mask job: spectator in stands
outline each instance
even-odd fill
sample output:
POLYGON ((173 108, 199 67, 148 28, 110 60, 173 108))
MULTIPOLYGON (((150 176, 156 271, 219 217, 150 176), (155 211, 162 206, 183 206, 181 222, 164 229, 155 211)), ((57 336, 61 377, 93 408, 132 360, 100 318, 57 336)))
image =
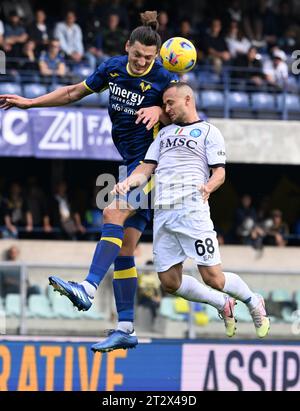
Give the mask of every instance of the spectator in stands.
POLYGON ((224 21, 225 26, 227 27, 229 26, 231 21, 234 21, 240 24, 242 24, 244 15, 243 10, 240 3, 240 0, 230 0, 228 6, 228 7, 225 12, 224 21))
POLYGON ((287 224, 283 221, 282 216, 282 212, 278 209, 274 209, 271 213, 271 220, 265 222, 266 230, 266 236, 263 242, 268 245, 284 246, 288 244, 287 243, 286 237, 289 233, 289 228, 287 224))
POLYGON ((297 16, 294 12, 292 2, 288 0, 281 0, 279 6, 279 12, 277 17, 277 21, 278 31, 279 37, 283 37, 288 30, 289 28, 294 27, 298 25, 297 16))
POLYGON ((208 33, 206 37, 204 46, 209 59, 212 63, 216 73, 220 73, 221 70, 224 63, 229 62, 230 58, 230 54, 224 37, 221 33, 222 27, 222 23, 220 19, 214 18, 212 22, 208 33))
POLYGON ((7 202, 6 200, 0 192, 0 230, 0 238, 4 238, 2 237, 5 236, 6 227, 5 229, 5 217, 7 213, 7 202))
POLYGON ((99 231, 101 232, 103 224, 103 211, 97 207, 97 195, 100 188, 96 187, 92 196, 91 206, 86 210, 85 215, 85 225, 87 229, 87 231, 91 231, 87 234, 87 239, 93 241, 98 241, 99 239, 99 231))
POLYGON ((24 44, 28 39, 28 35, 18 15, 14 10, 10 14, 8 22, 5 26, 4 39, 5 39, 4 44, 4 50, 8 57, 19 57, 21 53, 22 48, 24 44))
POLYGON ((252 86, 261 87, 264 83, 264 78, 262 68, 261 56, 257 52, 257 48, 253 46, 249 48, 249 49, 246 55, 240 55, 235 59, 234 63, 236 67, 246 70, 239 70, 234 73, 239 79, 243 79, 246 81, 246 85, 251 87, 252 86))
POLYGON ((2 20, 0 20, 0 49, 3 49, 4 45, 4 25, 2 20))
MULTIPOLYGON (((153 322, 156 317, 158 308, 159 308, 161 299, 161 290, 160 281, 155 271, 146 271, 138 276, 138 281, 137 304, 148 308, 151 312, 153 322)), ((153 261, 147 261, 146 265, 153 265, 153 261)))
POLYGON ((167 12, 165 11, 161 11, 158 16, 159 26, 158 32, 160 35, 163 43, 167 40, 173 36, 173 32, 169 26, 169 17, 167 12))
POLYGON ((82 35, 82 31, 80 27, 76 22, 76 14, 72 11, 68 11, 65 18, 65 22, 58 22, 55 28, 54 35, 60 42, 61 47, 63 51, 71 62, 75 63, 79 63, 82 59, 84 54, 84 49, 82 35))
POLYGON ((86 232, 86 228, 82 225, 81 220, 79 213, 73 210, 67 194, 67 186, 65 182, 61 182, 56 185, 54 197, 53 197, 49 207, 51 215, 50 216, 50 220, 53 227, 59 227, 62 231, 65 238, 71 239, 75 239, 86 232))
POLYGON ((288 81, 288 67, 286 61, 286 55, 281 49, 275 48, 272 53, 272 60, 266 61, 263 67, 263 72, 268 85, 275 89, 283 89, 287 85, 288 81))
POLYGON ((48 82, 52 81, 54 83, 59 82, 60 79, 65 76, 67 72, 67 68, 66 66, 64 57, 60 47, 60 42, 56 39, 51 39, 48 47, 48 51, 42 51, 39 61, 39 69, 40 73, 48 82))
POLYGON ((47 200, 45 195, 39 186, 35 177, 30 177, 28 181, 26 196, 28 208, 32 216, 33 228, 42 228, 44 233, 51 233, 53 229, 50 223, 50 219, 47 204, 47 200))
POLYGON ((18 227, 24 227, 26 232, 31 232, 33 229, 32 216, 28 208, 27 203, 23 195, 21 185, 15 182, 11 184, 8 197, 6 201, 5 212, 4 218, 6 229, 4 233, 4 237, 11 237, 18 238, 18 227))
POLYGON ((189 19, 185 18, 186 19, 181 20, 179 28, 178 36, 185 38, 189 40, 195 45, 197 52, 198 60, 202 58, 203 57, 203 53, 201 49, 201 47, 199 47, 199 40, 195 32, 189 19))
POLYGON ((295 51, 293 50, 298 50, 300 46, 300 26, 298 25, 292 25, 284 32, 283 36, 279 39, 278 44, 278 45, 283 51, 289 55, 290 55, 295 51))
MULTIPOLYGON (((16 266, 12 266, 10 267, 2 267, 0 273, 0 287, 1 297, 5 298, 7 294, 19 294, 20 292, 21 277, 20 274, 20 267, 16 266)), ((20 250, 15 244, 6 250, 4 260, 10 262, 18 262, 20 255, 20 250)), ((31 285, 27 277, 26 286, 27 291, 26 294, 28 299, 30 295, 36 294, 40 294, 41 290, 39 286, 35 285, 31 285)))
POLYGON ((84 7, 80 12, 79 19, 82 30, 84 34, 84 39, 87 43, 87 45, 91 43, 91 39, 94 37, 94 33, 99 31, 100 27, 102 27, 102 20, 105 15, 103 11, 104 4, 98 0, 86 0, 84 7))
MULTIPOLYGON (((138 26, 139 26, 140 22, 140 13, 144 12, 144 10, 147 10, 146 0, 129 0, 128 11, 129 25, 129 29, 132 30, 138 26)), ((152 9, 160 8, 157 6, 152 9)))
POLYGON ((39 68, 36 56, 36 45, 34 41, 32 40, 28 40, 24 45, 20 57, 19 64, 19 68, 21 72, 23 80, 26 81, 38 81, 36 73, 38 72, 38 68, 39 68))
POLYGON ((251 45, 250 41, 246 38, 238 22, 236 21, 231 21, 228 29, 227 34, 225 39, 232 59, 236 58, 240 56, 246 55, 251 45))
POLYGON ((2 0, 0 6, 0 14, 3 15, 5 21, 9 20, 9 18, 12 12, 18 13, 17 14, 23 23, 27 25, 31 23, 33 20, 33 12, 31 4, 32 3, 28 0, 2 0))
POLYGON ((236 209, 235 214, 235 234, 241 244, 251 244, 251 233, 255 225, 257 218, 255 209, 252 205, 252 197, 248 194, 244 194, 241 198, 241 202, 240 206, 236 209))
POLYGON ((113 56, 122 54, 124 50, 125 45, 128 35, 127 31, 119 27, 120 19, 119 14, 110 14, 108 17, 108 27, 102 31, 102 47, 103 51, 106 56, 113 56))
POLYGON ((295 223, 294 226, 293 234, 295 235, 295 238, 293 243, 296 245, 300 245, 300 213, 298 213, 298 218, 297 218, 295 223))
POLYGON ((129 26, 128 8, 123 4, 122 6, 121 1, 122 0, 109 0, 105 6, 104 7, 103 12, 104 16, 108 16, 112 14, 117 15, 119 16, 120 24, 120 25, 123 29, 128 30, 129 26))
POLYGON ((39 9, 35 12, 35 21, 29 26, 28 31, 28 32, 30 39, 34 40, 36 44, 37 50, 38 55, 41 51, 46 49, 49 43, 50 35, 50 31, 49 27, 46 22, 46 15, 44 11, 45 10, 39 9))
POLYGON ((277 21, 277 17, 272 7, 271 1, 267 0, 256 0, 258 1, 249 2, 250 6, 245 21, 245 29, 247 37, 252 41, 253 45, 259 48, 266 48, 267 44, 272 45, 276 44, 278 31, 277 21))

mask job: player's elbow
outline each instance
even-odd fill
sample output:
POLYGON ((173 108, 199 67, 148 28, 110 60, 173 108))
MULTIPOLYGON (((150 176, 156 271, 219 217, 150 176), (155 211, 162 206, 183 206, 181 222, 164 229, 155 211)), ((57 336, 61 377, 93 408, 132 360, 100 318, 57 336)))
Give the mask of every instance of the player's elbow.
POLYGON ((91 94, 90 93, 81 82, 77 84, 71 85, 65 87, 66 91, 68 96, 69 102, 74 102, 79 100, 89 94, 91 94))

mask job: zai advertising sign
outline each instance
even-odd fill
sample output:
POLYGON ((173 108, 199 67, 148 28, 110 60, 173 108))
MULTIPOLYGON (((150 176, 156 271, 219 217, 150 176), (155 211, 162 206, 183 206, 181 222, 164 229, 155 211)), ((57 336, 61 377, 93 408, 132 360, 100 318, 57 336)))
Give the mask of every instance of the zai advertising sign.
POLYGON ((19 110, 0 111, 0 156, 30 156, 41 158, 86 159, 120 160, 121 158, 113 143, 111 136, 111 122, 107 114, 106 110, 95 109, 63 108, 32 109, 27 111, 19 110))

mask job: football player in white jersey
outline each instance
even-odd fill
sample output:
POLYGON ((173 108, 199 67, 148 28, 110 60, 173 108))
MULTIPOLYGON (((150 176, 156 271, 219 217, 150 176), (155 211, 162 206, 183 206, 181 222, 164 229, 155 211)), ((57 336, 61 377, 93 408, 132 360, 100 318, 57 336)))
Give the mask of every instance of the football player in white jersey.
POLYGON ((253 320, 257 336, 263 339, 268 333, 270 326, 262 296, 252 292, 244 281, 236 274, 222 271, 218 242, 210 214, 208 201, 210 194, 219 188, 225 181, 225 164, 226 160, 224 139, 220 131, 212 124, 200 120, 197 113, 193 91, 187 84, 178 82, 168 87, 163 96, 165 110, 173 124, 163 128, 149 148, 143 163, 124 181, 115 186, 114 192, 123 195, 149 178, 154 171, 156 191, 154 209, 154 263, 163 287, 167 292, 184 298, 190 301, 206 302, 217 308, 224 320, 228 337, 235 335, 234 303, 236 298, 245 303, 248 307, 253 320), (205 283, 212 288, 204 286, 193 277, 182 274, 182 264, 187 257, 193 258, 205 283))

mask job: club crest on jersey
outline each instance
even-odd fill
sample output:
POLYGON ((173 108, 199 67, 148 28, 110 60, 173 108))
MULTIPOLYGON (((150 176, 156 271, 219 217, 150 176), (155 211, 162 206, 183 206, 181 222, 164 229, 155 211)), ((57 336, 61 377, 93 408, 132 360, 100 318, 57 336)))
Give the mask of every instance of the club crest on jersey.
POLYGON ((119 74, 115 72, 112 72, 108 74, 113 78, 117 77, 118 75, 119 77, 119 74))
POLYGON ((152 85, 151 87, 151 84, 147 83, 146 84, 143 80, 140 84, 140 85, 142 92, 146 92, 146 91, 151 89, 152 85))
POLYGON ((195 138, 196 138, 200 137, 202 133, 200 129, 193 129, 192 131, 191 129, 190 135, 195 138))

